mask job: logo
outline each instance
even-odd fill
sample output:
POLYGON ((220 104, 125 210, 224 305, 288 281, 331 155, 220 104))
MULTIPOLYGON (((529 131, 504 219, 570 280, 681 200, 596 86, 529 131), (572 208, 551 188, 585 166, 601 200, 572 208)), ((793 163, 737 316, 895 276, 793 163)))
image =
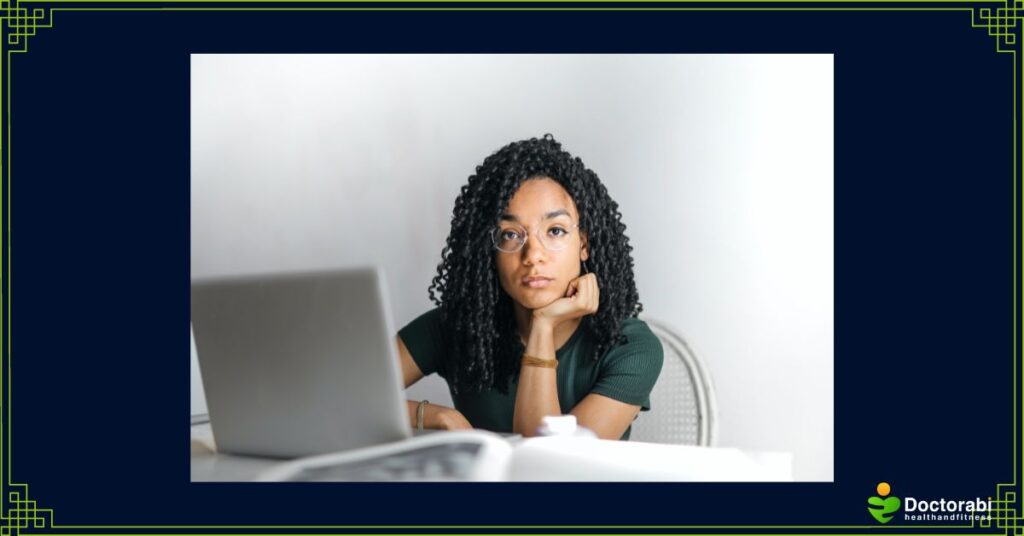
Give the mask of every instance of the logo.
POLYGON ((987 501, 979 497, 971 499, 927 498, 921 499, 908 495, 902 498, 890 496, 891 486, 885 482, 880 482, 876 488, 877 496, 872 496, 867 499, 867 510, 878 523, 885 524, 892 521, 898 511, 903 510, 901 521, 908 522, 969 522, 991 520, 992 502, 991 496, 987 501))
POLYGON ((901 502, 900 498, 893 496, 889 496, 891 489, 889 484, 885 482, 880 482, 876 488, 877 496, 868 497, 868 512, 880 523, 885 524, 892 520, 894 513, 899 510, 901 506, 901 502))

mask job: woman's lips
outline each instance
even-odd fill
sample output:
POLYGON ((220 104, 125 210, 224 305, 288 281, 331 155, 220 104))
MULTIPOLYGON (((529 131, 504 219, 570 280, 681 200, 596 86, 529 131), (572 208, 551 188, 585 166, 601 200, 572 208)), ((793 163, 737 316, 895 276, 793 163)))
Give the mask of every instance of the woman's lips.
POLYGON ((524 286, 531 288, 542 288, 547 286, 554 280, 546 277, 527 277, 522 280, 524 286))

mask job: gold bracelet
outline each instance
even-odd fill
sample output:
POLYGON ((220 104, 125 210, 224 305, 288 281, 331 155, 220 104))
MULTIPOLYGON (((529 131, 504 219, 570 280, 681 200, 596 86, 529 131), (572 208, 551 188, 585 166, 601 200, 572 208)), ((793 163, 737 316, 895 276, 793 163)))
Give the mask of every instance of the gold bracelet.
POLYGON ((527 354, 523 354, 522 361, 522 366, 529 366, 555 369, 558 365, 557 359, 543 359, 533 356, 527 354))
POLYGON ((424 430, 424 413, 425 407, 430 401, 424 400, 418 403, 416 412, 417 430, 421 431, 424 430))

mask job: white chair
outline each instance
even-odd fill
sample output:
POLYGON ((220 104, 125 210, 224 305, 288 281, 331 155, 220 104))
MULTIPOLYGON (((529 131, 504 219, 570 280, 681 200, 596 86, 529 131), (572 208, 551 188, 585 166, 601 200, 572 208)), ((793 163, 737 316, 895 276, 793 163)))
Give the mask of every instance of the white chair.
POLYGON ((717 408, 712 381, 705 365, 680 334, 660 321, 642 318, 662 343, 664 354, 664 364, 658 380, 650 396, 651 410, 640 414, 632 425, 631 440, 639 441, 704 446, 714 446, 717 434, 717 408))

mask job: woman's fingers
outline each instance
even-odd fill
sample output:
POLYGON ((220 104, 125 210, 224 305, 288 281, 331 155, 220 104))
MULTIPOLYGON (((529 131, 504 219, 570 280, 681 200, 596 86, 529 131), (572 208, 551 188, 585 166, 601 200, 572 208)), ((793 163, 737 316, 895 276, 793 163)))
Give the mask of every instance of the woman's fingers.
POLYGON ((581 276, 570 282, 568 296, 573 297, 578 304, 580 308, 588 314, 596 312, 599 301, 599 290, 597 284, 596 276, 592 273, 581 276))
POLYGON ((589 313, 596 312, 599 301, 599 289, 597 283, 596 277, 593 273, 584 275, 584 280, 581 284, 585 286, 586 306, 589 313))
POLYGON ((566 297, 573 297, 577 295, 579 291, 579 279, 575 279, 569 282, 566 294, 566 297))
POLYGON ((565 296, 538 310, 544 316, 557 319, 560 321, 596 313, 599 306, 599 291, 596 276, 592 274, 586 274, 571 281, 567 286, 565 296))

